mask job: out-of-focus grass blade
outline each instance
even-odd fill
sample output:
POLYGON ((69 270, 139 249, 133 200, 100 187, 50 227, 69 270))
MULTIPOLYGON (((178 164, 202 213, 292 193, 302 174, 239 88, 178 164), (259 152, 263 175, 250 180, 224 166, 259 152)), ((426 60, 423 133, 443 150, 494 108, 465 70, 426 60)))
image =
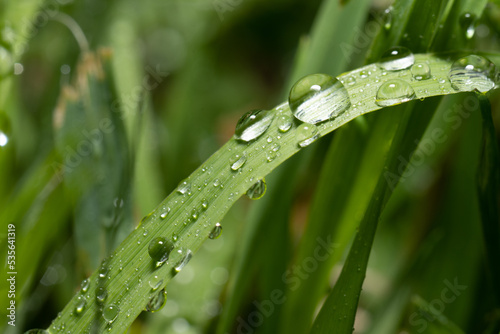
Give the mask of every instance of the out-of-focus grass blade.
POLYGON ((500 199, 499 195, 500 183, 500 165, 499 150, 496 133, 491 113, 491 106, 488 98, 483 95, 480 99, 480 104, 482 119, 483 134, 481 143, 482 147, 477 174, 478 199, 482 223, 483 236, 485 241, 487 262, 491 280, 492 288, 495 292, 497 302, 497 306, 500 302, 500 287, 497 285, 500 280, 500 222, 498 205, 500 199))
POLYGON ((441 312, 437 312, 435 308, 425 300, 419 296, 414 296, 412 299, 412 304, 414 305, 416 314, 421 314, 421 320, 416 328, 416 332, 420 333, 433 334, 466 334, 458 326, 444 316, 441 312))
POLYGON ((83 266, 88 269, 96 267, 99 261, 131 231, 131 219, 129 191, 130 175, 130 166, 127 143, 119 110, 112 110, 111 106, 117 101, 109 68, 109 51, 103 50, 98 54, 84 54, 77 73, 77 85, 73 88, 65 87, 54 116, 56 131, 56 144, 61 160, 53 164, 59 178, 63 179, 66 190, 74 209, 74 222, 76 241, 83 266))

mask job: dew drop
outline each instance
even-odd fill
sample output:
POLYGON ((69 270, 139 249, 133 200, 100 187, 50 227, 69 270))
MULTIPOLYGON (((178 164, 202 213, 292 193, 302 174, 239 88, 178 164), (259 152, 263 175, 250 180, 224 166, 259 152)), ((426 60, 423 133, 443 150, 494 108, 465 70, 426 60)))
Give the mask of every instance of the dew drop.
POLYGON ((398 79, 394 79, 386 82, 381 85, 377 92, 376 99, 375 103, 379 106, 384 107, 395 105, 412 100, 416 97, 415 93, 412 87, 405 81, 398 79))
POLYGON ((280 115, 277 120, 278 130, 283 133, 289 131, 292 126, 293 122, 293 118, 291 116, 287 115, 280 115))
POLYGON ((86 305, 86 298, 83 296, 77 296, 77 301, 76 301, 74 310, 75 314, 81 314, 83 311, 86 305))
POLYGON ((395 47, 388 50, 383 54, 381 59, 378 65, 385 70, 391 71, 395 71, 402 70, 408 68, 414 64, 415 60, 413 53, 408 49, 404 47, 395 47))
POLYGON ((96 302, 101 305, 105 302, 106 299, 108 294, 106 289, 102 287, 100 287, 96 289, 96 302))
POLYGON ((183 195, 189 192, 190 192, 191 186, 187 181, 183 181, 178 185, 177 192, 183 195))
POLYGON ((219 179, 215 179, 213 183, 214 188, 215 187, 219 187, 220 185, 221 184, 219 179))
POLYGON ((231 164, 231 168, 233 171, 237 171, 240 168, 246 163, 247 159, 246 155, 245 154, 239 155, 237 154, 232 158, 230 162, 231 164))
POLYGON ((411 72, 413 76, 414 79, 418 81, 425 80, 429 79, 431 76, 431 71, 429 65, 425 63, 415 63, 411 68, 411 72))
POLYGON ((333 77, 325 74, 313 74, 302 78, 292 87, 289 96, 289 104, 294 116, 301 121, 307 123, 314 124, 336 118, 348 109, 351 104, 348 92, 340 81, 333 77))
POLYGON ((214 227, 210 233, 209 234, 209 238, 212 239, 217 239, 220 235, 222 231, 222 225, 221 227, 220 223, 216 223, 214 227))
POLYGON ((81 283, 81 291, 82 293, 86 293, 88 290, 90 286, 90 280, 88 279, 84 279, 81 283))
POLYGON ((175 242, 178 240, 178 235, 175 233, 173 233, 172 236, 172 241, 175 242))
POLYGON ((466 39, 472 39, 475 33, 477 20, 475 15, 471 13, 464 13, 459 19, 459 23, 465 34, 466 39))
POLYGON ((275 151, 271 150, 268 152, 266 152, 266 161, 268 162, 272 162, 277 157, 277 153, 275 151))
POLYGON ((175 272, 180 272, 188 263, 192 257, 192 253, 191 250, 188 249, 184 251, 184 249, 180 249, 179 248, 178 253, 182 255, 183 253, 183 257, 182 258, 174 268, 175 272))
POLYGON ((171 209, 168 206, 163 213, 161 213, 160 217, 161 219, 165 219, 169 213, 171 209))
POLYGON ((495 87, 495 80, 498 80, 498 73, 495 66, 491 61, 484 57, 476 55, 470 55, 465 57, 461 58, 454 62, 449 73, 449 78, 452 86, 455 90, 462 91, 472 91, 476 90, 482 93, 488 92, 490 90, 495 87))
POLYGON ((208 205, 209 205, 207 200, 204 199, 201 204, 202 210, 204 211, 208 209, 208 205))
POLYGON ((110 324, 114 321, 116 320, 120 311, 119 307, 113 304, 112 304, 110 305, 109 305, 103 309, 102 314, 103 318, 110 324))
POLYGON ((394 7, 390 6, 388 8, 384 10, 382 17, 382 20, 384 24, 384 28, 386 31, 390 30, 390 29, 392 25, 392 12, 393 8, 394 7))
POLYGON ((148 282, 150 287, 151 287, 152 291, 156 291, 161 285, 163 282, 163 280, 158 275, 154 275, 148 282))
POLYGON ((297 129, 297 137, 299 140, 298 145, 301 147, 305 147, 309 145, 315 141, 319 138, 319 135, 318 130, 316 126, 312 124, 302 123, 297 129))
POLYGON ((148 252, 153 261, 155 261, 157 267, 161 266, 164 262, 168 260, 170 252, 174 248, 173 244, 162 237, 155 237, 150 243, 148 248, 148 252))
POLYGON ((254 110, 245 114, 241 117, 237 123, 235 131, 235 138, 243 141, 248 142, 256 139, 262 135, 269 127, 276 113, 266 110, 254 110))
POLYGON ((149 301, 146 307, 146 311, 154 313, 162 309, 166 302, 167 293, 166 293, 165 289, 162 289, 162 290, 155 294, 149 301))
POLYGON ((253 200, 257 200, 263 197, 267 189, 267 185, 265 181, 265 179, 260 179, 262 180, 259 180, 255 183, 248 189, 246 193, 247 197, 253 200))

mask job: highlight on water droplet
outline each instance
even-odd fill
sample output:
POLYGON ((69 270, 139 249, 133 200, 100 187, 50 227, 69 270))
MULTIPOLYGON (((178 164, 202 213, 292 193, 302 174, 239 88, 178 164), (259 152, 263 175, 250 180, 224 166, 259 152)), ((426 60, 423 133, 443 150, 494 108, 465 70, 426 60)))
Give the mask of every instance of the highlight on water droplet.
POLYGON ((299 141, 298 144, 300 147, 304 147, 308 146, 319 138, 319 134, 318 130, 316 126, 312 124, 302 123, 297 129, 296 135, 299 141))
POLYGON ((283 115, 278 116, 277 124, 278 126, 278 130, 283 133, 289 131, 293 124, 293 119, 291 116, 283 114, 283 115))
POLYGON ((399 47, 394 47, 388 50, 383 54, 379 63, 378 64, 382 69, 390 71, 397 71, 401 70, 406 69, 413 65, 415 61, 415 58, 412 52, 407 48, 397 46, 399 47))
POLYGON ((414 90, 408 82, 398 79, 394 79, 386 82, 382 84, 379 88, 377 92, 376 99, 376 104, 382 107, 390 106, 395 105, 412 100, 416 97, 414 90))
POLYGON ((275 113, 271 111, 267 110, 253 110, 248 112, 241 117, 237 123, 235 131, 235 138, 243 141, 248 142, 256 139, 262 135, 269 127, 275 117, 275 113))
POLYGON ((453 88, 459 91, 474 91, 476 90, 482 93, 487 92, 495 87, 498 74, 498 72, 494 64, 485 57, 476 55, 470 55, 456 60, 452 65, 449 74, 449 79, 453 88))
POLYGON ((175 246, 169 241, 162 237, 155 237, 150 243, 148 248, 148 252, 153 261, 155 261, 156 266, 158 267, 162 265, 168 260, 170 253, 175 246))
POLYGON ((81 296, 77 296, 75 305, 74 312, 76 314, 81 314, 83 311, 86 305, 86 299, 85 297, 80 295, 81 296))
POLYGON ((209 234, 209 238, 212 239, 217 239, 220 235, 222 231, 222 227, 220 223, 216 223, 213 229, 212 230, 209 234))
POLYGON ((174 268, 174 271, 177 273, 181 271, 188 263, 192 257, 192 253, 190 249, 185 250, 181 248, 181 249, 178 250, 178 253, 182 255, 182 257, 181 259, 174 268))
POLYGON ((233 171, 237 171, 239 169, 246 163, 247 159, 246 155, 244 154, 241 155, 237 154, 230 160, 231 168, 233 171))
POLYGON ((313 74, 304 77, 295 83, 290 92, 289 97, 289 106, 294 116, 301 121, 307 123, 314 124, 336 118, 347 110, 351 105, 349 95, 342 83, 335 78, 326 74, 313 74))
POLYGON ((472 13, 467 12, 467 13, 462 14, 459 19, 459 23, 464 32, 466 39, 472 39, 475 33, 477 20, 476 16, 472 13))
POLYGON ((119 307, 113 304, 107 306, 103 309, 102 314, 103 318, 110 324, 116 320, 120 311, 119 307))
POLYGON ((428 64, 420 62, 419 63, 415 63, 411 68, 411 72, 414 79, 418 81, 425 80, 429 79, 431 76, 431 70, 428 64))
POLYGON ((263 197, 267 189, 267 185, 265 181, 265 179, 260 179, 262 180, 259 180, 248 189, 246 193, 247 197, 253 200, 257 200, 263 197))
POLYGON ((152 313, 156 312, 162 309, 166 302, 167 293, 164 288, 162 290, 155 294, 151 298, 148 303, 145 310, 152 313))

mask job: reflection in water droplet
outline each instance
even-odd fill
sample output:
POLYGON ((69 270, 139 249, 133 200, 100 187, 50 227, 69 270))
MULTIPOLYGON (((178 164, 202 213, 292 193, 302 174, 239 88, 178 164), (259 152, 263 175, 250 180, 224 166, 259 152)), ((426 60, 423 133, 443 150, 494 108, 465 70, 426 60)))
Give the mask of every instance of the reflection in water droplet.
POLYGON ((411 71, 414 79, 418 81, 422 80, 426 80, 430 78, 431 76, 431 71, 429 65, 425 63, 416 63, 411 67, 411 71))
POLYGON ((276 113, 266 110, 253 110, 243 115, 239 120, 236 126, 235 133, 235 138, 243 141, 248 142, 256 139, 262 135, 269 127, 276 113))
POLYGON ((84 309, 86 305, 86 298, 83 296, 77 296, 77 301, 76 301, 74 310, 75 314, 80 314, 84 309))
POLYGON ((166 300, 167 293, 166 293, 165 289, 163 289, 157 293, 151 298, 146 307, 146 311, 154 313, 162 309, 165 304, 166 300))
POLYGON ((267 185, 266 184, 265 179, 260 179, 262 180, 259 180, 254 184, 247 190, 246 194, 249 198, 253 200, 257 200, 263 197, 267 189, 267 185))
POLYGON ((105 320, 109 323, 111 323, 116 320, 120 310, 118 306, 111 304, 103 309, 102 315, 105 320))
POLYGON ((299 141, 298 144, 301 147, 305 147, 309 145, 315 141, 319 138, 319 135, 318 130, 316 126, 312 124, 302 123, 297 129, 296 135, 299 141))
POLYGON ((157 267, 161 266, 164 262, 168 260, 170 252, 174 248, 173 244, 162 237, 155 237, 150 243, 148 248, 148 252, 153 261, 155 261, 157 267))
POLYGON ((459 19, 459 23, 462 29, 464 30, 465 36, 468 39, 472 39, 475 33, 476 26, 476 22, 477 20, 475 15, 471 13, 464 13, 459 19))
POLYGON ((383 54, 381 59, 378 65, 382 68, 389 71, 395 71, 402 70, 408 68, 414 64, 415 59, 413 53, 408 49, 404 47, 395 47, 390 49, 383 54))
POLYGON ((495 87, 495 76, 499 76, 495 66, 491 61, 484 57, 476 55, 471 55, 461 58, 454 62, 449 73, 449 78, 453 88, 459 91, 472 91, 476 90, 482 93, 484 93, 495 87))
POLYGON ((293 118, 287 115, 282 115, 280 116, 279 116, 277 121, 278 129, 279 131, 284 133, 288 131, 291 127, 293 123, 293 118))
POLYGON ((231 168, 233 171, 237 171, 240 168, 246 163, 247 159, 245 154, 242 154, 241 156, 237 154, 232 158, 230 162, 231 164, 231 168))
POLYGON ((388 81, 381 85, 377 92, 376 99, 376 104, 382 107, 390 106, 406 102, 415 98, 416 96, 414 91, 412 87, 405 81, 397 79, 393 79, 388 81))
POLYGON ((216 224, 210 233, 209 236, 210 239, 217 239, 220 235, 222 231, 222 225, 221 227, 220 223, 216 223, 216 224))
POLYGON ((192 253, 191 250, 187 249, 188 250, 180 249, 178 251, 179 254, 183 254, 183 256, 181 260, 179 262, 174 268, 175 272, 180 272, 188 263, 192 257, 192 253))
POLYGON ((289 95, 289 104, 294 116, 302 122, 313 124, 336 118, 348 109, 351 104, 348 92, 340 81, 335 78, 325 74, 314 74, 301 78, 292 88, 289 95))

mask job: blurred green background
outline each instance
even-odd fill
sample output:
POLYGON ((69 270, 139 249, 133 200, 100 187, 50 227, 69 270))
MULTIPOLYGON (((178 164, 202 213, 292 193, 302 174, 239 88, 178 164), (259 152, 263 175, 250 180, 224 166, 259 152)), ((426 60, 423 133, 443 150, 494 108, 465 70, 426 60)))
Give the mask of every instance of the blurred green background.
MULTIPOLYGON (((7 223, 16 224, 17 328, 0 324, 5 333, 21 333, 31 328, 47 328, 81 284, 138 223, 186 177, 233 135, 235 123, 244 112, 258 108, 270 108, 286 99, 289 88, 298 77, 315 71, 335 75, 358 67, 393 43, 383 30, 398 29, 399 37, 392 40, 419 46, 410 38, 425 39, 443 27, 429 23, 408 38, 410 26, 398 27, 398 17, 391 17, 391 1, 352 1, 344 9, 339 1, 249 0, 112 0, 108 1, 88 0, 0 0, 0 234, 2 258, 6 258, 7 223), (334 7, 341 14, 328 19, 329 10, 334 7), (376 35, 379 43, 369 48, 376 35)), ((381 111, 387 116, 367 115, 291 159, 268 179, 269 193, 256 204, 242 198, 223 220, 224 232, 218 240, 208 242, 167 288, 168 298, 164 309, 154 314, 143 313, 130 329, 130 333, 212 333, 237 332, 240 324, 276 286, 289 291, 281 277, 304 257, 317 235, 341 234, 342 238, 336 259, 324 264, 312 282, 305 279, 301 287, 307 292, 308 283, 316 290, 309 301, 302 301, 303 293, 291 291, 289 300, 252 333, 291 333, 297 320, 297 333, 304 332, 335 279, 366 206, 356 204, 357 197, 369 197, 377 177, 378 145, 375 137, 392 130, 377 118, 392 119, 399 107, 381 111), (294 317, 304 304, 304 319, 294 317)), ((444 128, 449 140, 432 150, 398 186, 382 216, 372 253, 355 326, 357 333, 460 333, 499 333, 498 281, 492 281, 483 240, 475 177, 480 152, 481 118, 477 112, 456 129, 436 116, 429 128, 444 128), (425 310, 427 304, 443 298, 443 290, 455 281, 467 287, 437 315, 425 310)), ((450 8, 458 30, 474 26, 474 38, 466 39, 451 34, 447 46, 414 47, 414 51, 469 49, 499 53, 500 11, 499 3, 482 1, 471 23, 454 9, 474 5, 472 1, 435 1, 441 14, 450 8)), ((441 114, 463 103, 465 96, 414 102, 415 108, 430 108, 441 114)), ((499 129, 499 94, 491 94, 492 116, 499 129)), ((3 301, 8 288, 2 278, 0 294, 3 301)), ((421 7, 411 13, 426 16, 421 7)))

